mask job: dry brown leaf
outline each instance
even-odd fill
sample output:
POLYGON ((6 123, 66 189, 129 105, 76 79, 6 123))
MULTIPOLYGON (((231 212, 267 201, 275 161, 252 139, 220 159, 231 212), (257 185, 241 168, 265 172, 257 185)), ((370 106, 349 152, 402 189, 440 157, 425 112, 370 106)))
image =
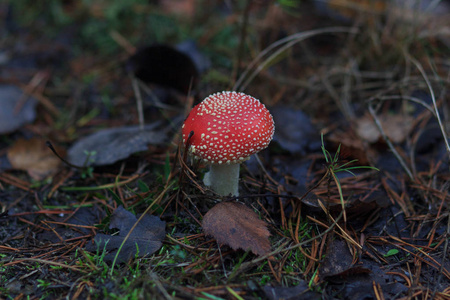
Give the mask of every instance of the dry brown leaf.
MULTIPOLYGON (((413 118, 410 116, 396 114, 396 115, 389 114, 379 115, 378 117, 384 132, 391 141, 395 143, 400 143, 404 141, 411 130, 413 125, 413 118)), ((381 134, 372 118, 368 115, 366 115, 356 121, 356 131, 359 136, 363 139, 371 143, 377 142, 381 136, 381 134)))
MULTIPOLYGON (((60 159, 54 155, 52 151, 46 146, 46 141, 38 138, 33 138, 28 140, 23 139, 19 139, 7 150, 7 156, 11 165, 14 169, 27 171, 32 178, 38 180, 42 180, 56 173, 61 163, 60 159)), ((56 149, 60 154, 64 154, 61 149, 56 149)))
POLYGON ((337 130, 329 136, 328 140, 336 144, 336 148, 340 144, 340 157, 343 158, 357 159, 359 165, 367 165, 376 160, 377 153, 373 148, 365 146, 365 142, 363 142, 361 138, 359 138, 355 132, 351 130, 343 131, 339 131, 337 130))
POLYGON ((267 224, 258 218, 258 216, 254 211, 242 204, 234 202, 222 202, 213 207, 204 217, 202 223, 205 234, 214 237, 218 243, 228 245, 235 250, 239 249, 249 250, 258 255, 265 255, 270 251, 271 247, 269 239, 270 234, 267 228, 267 224))
MULTIPOLYGON (((328 8, 331 12, 345 18, 350 19, 360 18, 362 14, 367 14, 370 16, 378 14, 382 14, 386 12, 387 6, 386 1, 382 0, 330 0, 326 1, 328 8)), ((373 21, 373 17, 369 20, 373 21)))
POLYGON ((196 1, 192 0, 161 0, 160 3, 159 3, 163 11, 167 14, 173 14, 182 16, 186 18, 193 18, 195 14, 196 10, 196 1))

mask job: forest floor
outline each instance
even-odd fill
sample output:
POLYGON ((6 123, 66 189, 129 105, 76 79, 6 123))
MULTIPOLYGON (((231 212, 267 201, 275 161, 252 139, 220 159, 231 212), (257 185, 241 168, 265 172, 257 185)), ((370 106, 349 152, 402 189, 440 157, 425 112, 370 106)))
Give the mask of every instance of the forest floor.
POLYGON ((444 1, 349 1, 197 1, 193 0, 127 1, 36 1, 14 0, 0 5, 0 299, 450 299, 450 139, 450 1, 444 1), (193 159, 181 139, 181 126, 190 109, 212 93, 230 90, 244 92, 261 100, 273 115, 276 132, 270 146, 241 165, 239 197, 220 197, 204 185, 202 179, 209 166, 193 159), (214 221, 205 235, 203 219, 207 212, 214 221), (239 234, 231 237, 225 233, 238 230, 239 234))

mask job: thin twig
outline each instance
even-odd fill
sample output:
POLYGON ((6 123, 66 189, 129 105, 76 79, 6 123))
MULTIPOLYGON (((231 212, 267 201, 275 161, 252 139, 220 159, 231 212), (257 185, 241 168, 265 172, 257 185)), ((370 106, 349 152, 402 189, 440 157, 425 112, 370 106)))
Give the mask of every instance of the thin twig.
POLYGON ((445 128, 441 120, 439 112, 437 107, 436 100, 433 88, 432 89, 431 84, 425 71, 420 63, 415 59, 407 53, 406 52, 406 57, 415 65, 421 74, 424 79, 429 90, 435 112, 435 116, 439 125, 442 134, 446 147, 449 158, 450 160, 450 146, 447 133, 446 132, 445 128))
POLYGON ((350 33, 354 34, 358 32, 355 28, 341 27, 333 27, 329 28, 325 28, 307 31, 298 33, 288 36, 273 43, 265 49, 251 62, 247 68, 233 86, 233 90, 238 91, 244 91, 248 85, 256 76, 259 73, 276 57, 294 45, 306 39, 316 35, 330 33, 350 33), (264 61, 260 62, 269 52, 279 47, 274 53, 267 57, 264 61), (251 71, 255 66, 255 69, 252 73, 251 71))
POLYGON ((234 271, 230 276, 229 279, 230 280, 247 269, 279 253, 286 252, 307 244, 311 242, 320 238, 328 233, 336 226, 338 221, 342 218, 343 214, 341 210, 341 212, 332 224, 325 231, 314 237, 295 244, 291 246, 284 248, 289 242, 288 240, 282 244, 275 250, 263 256, 261 256, 249 262, 243 263, 239 269, 234 271))
POLYGON ((372 104, 369 104, 369 112, 373 118, 375 123, 383 138, 386 142, 393 153, 405 171, 410 179, 413 181, 414 177, 411 171, 407 165, 390 140, 384 131, 380 122, 376 115, 376 114, 372 106, 372 104))
POLYGON ((140 129, 143 130, 144 128, 144 124, 143 103, 142 97, 139 86, 138 81, 138 80, 132 73, 128 73, 131 79, 133 89, 136 99, 136 100, 138 115, 140 129))

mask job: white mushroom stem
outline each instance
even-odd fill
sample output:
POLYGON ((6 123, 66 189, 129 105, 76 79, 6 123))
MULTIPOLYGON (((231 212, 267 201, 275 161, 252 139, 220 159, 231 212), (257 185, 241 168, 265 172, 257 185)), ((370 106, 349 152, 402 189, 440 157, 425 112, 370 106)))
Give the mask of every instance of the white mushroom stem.
POLYGON ((238 196, 239 194, 238 188, 239 182, 239 176, 240 166, 239 162, 234 164, 211 164, 210 171, 205 174, 204 179, 204 184, 212 189, 217 193, 223 196, 227 196, 230 194, 233 196, 238 196))

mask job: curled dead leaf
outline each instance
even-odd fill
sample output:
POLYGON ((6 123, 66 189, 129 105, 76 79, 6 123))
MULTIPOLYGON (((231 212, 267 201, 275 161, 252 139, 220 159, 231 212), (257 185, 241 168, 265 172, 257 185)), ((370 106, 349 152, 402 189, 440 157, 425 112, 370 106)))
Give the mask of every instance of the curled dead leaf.
POLYGON ((329 239, 327 246, 327 251, 325 258, 323 259, 319 268, 319 276, 323 279, 333 277, 348 277, 354 275, 358 275, 369 274, 371 270, 360 265, 356 265, 353 263, 353 259, 352 255, 349 250, 346 242, 342 240, 334 239, 329 239))
MULTIPOLYGON (((61 163, 60 159, 54 155, 54 154, 47 146, 45 140, 38 138, 34 138, 27 140, 23 139, 19 139, 8 149, 7 154, 8 159, 11 165, 14 169, 27 171, 32 178, 36 180, 42 180, 49 176, 54 175, 57 171, 61 163)), ((59 154, 64 155, 64 150, 58 148, 57 150, 59 154)))
MULTIPOLYGON (((413 126, 413 117, 407 115, 391 114, 384 114, 379 116, 378 117, 382 128, 386 135, 390 139, 395 143, 400 143, 404 141, 411 130, 413 126)), ((370 143, 374 143, 378 141, 381 135, 373 119, 368 115, 366 115, 356 121, 356 131, 359 136, 370 143)))
POLYGON ((205 234, 214 237, 218 243, 228 245, 235 250, 240 249, 249 250, 258 255, 265 255, 270 251, 271 247, 269 239, 270 234, 267 228, 266 222, 262 221, 255 212, 241 203, 231 202, 223 202, 218 204, 205 214, 202 224, 205 234))

